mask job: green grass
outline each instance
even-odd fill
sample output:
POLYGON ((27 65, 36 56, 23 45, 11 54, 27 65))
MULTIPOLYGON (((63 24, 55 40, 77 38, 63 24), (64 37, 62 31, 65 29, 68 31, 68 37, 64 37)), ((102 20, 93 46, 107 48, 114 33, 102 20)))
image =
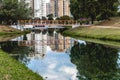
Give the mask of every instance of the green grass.
POLYGON ((96 39, 105 40, 116 41, 120 41, 120 29, 117 29, 113 28, 115 29, 111 28, 87 28, 79 27, 79 28, 68 30, 62 33, 68 35, 75 37, 74 36, 78 37, 89 38, 96 39))
POLYGON ((42 77, 41 77, 37 74, 33 72, 26 67, 24 67, 26 66, 20 63, 14 59, 13 59, 7 54, 1 50, 0 51, 0 80, 43 80, 42 77))
POLYGON ((84 27, 80 27, 78 28, 72 29, 64 31, 63 34, 69 36, 80 39, 81 38, 87 40, 87 41, 96 42, 107 44, 111 43, 109 44, 115 44, 115 46, 118 42, 119 44, 120 38, 120 29, 114 28, 92 28, 84 27))
POLYGON ((71 26, 62 26, 68 29, 71 29, 73 27, 71 26))
POLYGON ((7 35, 11 35, 24 34, 31 32, 29 31, 15 31, 11 32, 0 32, 0 36, 7 35))
POLYGON ((120 48, 120 42, 113 41, 103 40, 96 39, 86 38, 78 37, 74 37, 77 39, 85 41, 90 42, 101 44, 102 44, 114 47, 120 48))

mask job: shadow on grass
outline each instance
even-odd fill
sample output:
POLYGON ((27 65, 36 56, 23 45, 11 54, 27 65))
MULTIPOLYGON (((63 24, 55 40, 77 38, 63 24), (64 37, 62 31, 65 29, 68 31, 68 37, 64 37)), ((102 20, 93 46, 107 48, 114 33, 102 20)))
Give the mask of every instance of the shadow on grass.
POLYGON ((86 38, 78 37, 80 38, 76 37, 74 38, 78 39, 90 42, 101 44, 107 45, 115 47, 120 47, 120 42, 114 41, 102 40, 96 39, 86 38))

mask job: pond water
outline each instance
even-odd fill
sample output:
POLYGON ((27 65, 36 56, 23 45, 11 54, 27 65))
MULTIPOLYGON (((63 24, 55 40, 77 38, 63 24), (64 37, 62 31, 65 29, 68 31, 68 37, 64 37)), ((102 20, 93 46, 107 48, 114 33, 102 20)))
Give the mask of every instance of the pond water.
POLYGON ((120 80, 120 48, 113 47, 111 46, 98 44, 75 39, 70 37, 65 37, 63 36, 59 33, 55 31, 51 32, 53 33, 43 32, 36 32, 38 33, 32 32, 26 35, 22 35, 16 38, 12 39, 8 41, 0 42, 0 46, 2 50, 6 51, 11 56, 27 66, 28 68, 42 76, 45 80, 120 80))

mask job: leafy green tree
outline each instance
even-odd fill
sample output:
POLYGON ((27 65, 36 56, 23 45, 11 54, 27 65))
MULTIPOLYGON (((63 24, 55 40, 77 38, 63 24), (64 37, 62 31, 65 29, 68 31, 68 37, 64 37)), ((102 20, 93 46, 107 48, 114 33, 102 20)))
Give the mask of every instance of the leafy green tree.
POLYGON ((47 14, 48 20, 55 20, 53 18, 53 14, 49 14, 48 16, 47 14))
POLYGON ((56 20, 71 20, 72 18, 66 15, 62 16, 60 18, 56 18, 56 20))
POLYGON ((2 3, 2 5, 0 11, 0 17, 2 22, 3 20, 6 24, 10 24, 16 22, 18 21, 16 20, 23 19, 27 19, 31 17, 31 14, 32 12, 30 8, 28 8, 28 4, 27 4, 23 1, 18 2, 17 0, 3 0, 2 3))
POLYGON ((118 0, 105 0, 107 1, 101 0, 70 0, 71 5, 70 3, 70 9, 72 14, 74 18, 75 19, 86 18, 90 18, 92 23, 94 22, 94 20, 98 19, 102 20, 106 19, 110 19, 108 18, 114 16, 117 14, 118 6, 118 0))
POLYGON ((56 20, 60 20, 59 16, 58 18, 57 16, 56 20))
POLYGON ((77 1, 79 0, 70 0, 70 10, 74 18, 75 19, 79 19, 80 17, 80 13, 79 15, 80 12, 78 11, 81 11, 80 7, 82 7, 78 4, 81 4, 77 1))
POLYGON ((103 5, 104 6, 100 6, 99 15, 100 19, 103 19, 101 20, 105 19, 109 19, 109 17, 116 16, 118 12, 117 13, 118 9, 118 3, 119 5, 118 0, 106 0, 104 3, 104 0, 99 0, 97 1, 101 4, 99 5, 103 5))
POLYGON ((47 20, 46 17, 42 16, 42 20, 47 20))
POLYGON ((78 73, 78 78, 81 80, 119 80, 120 78, 120 68, 118 63, 117 65, 117 61, 119 57, 118 52, 118 50, 114 48, 112 48, 108 46, 97 44, 92 43, 82 44, 78 44, 80 43, 76 44, 72 47, 71 52, 71 56, 70 54, 71 60, 77 67, 79 74, 78 73))

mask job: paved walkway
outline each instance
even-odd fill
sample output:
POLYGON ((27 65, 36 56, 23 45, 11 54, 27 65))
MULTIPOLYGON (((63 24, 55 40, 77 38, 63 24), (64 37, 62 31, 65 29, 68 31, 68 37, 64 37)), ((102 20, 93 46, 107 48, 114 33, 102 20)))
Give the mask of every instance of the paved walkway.
POLYGON ((91 28, 116 28, 120 29, 120 27, 112 26, 93 26, 95 25, 91 26, 91 28))

